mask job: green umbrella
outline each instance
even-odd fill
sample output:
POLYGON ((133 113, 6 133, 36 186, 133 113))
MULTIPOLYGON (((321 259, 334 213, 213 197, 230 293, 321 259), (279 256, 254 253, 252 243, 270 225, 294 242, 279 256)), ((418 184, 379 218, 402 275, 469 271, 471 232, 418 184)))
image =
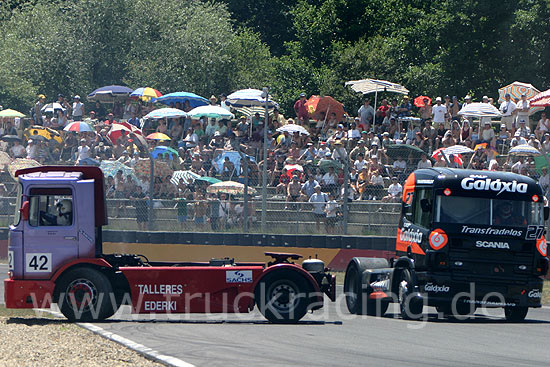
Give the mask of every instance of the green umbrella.
POLYGON ((324 171, 328 171, 329 167, 333 167, 336 170, 342 168, 342 164, 339 162, 335 160, 329 159, 321 159, 318 164, 319 167, 324 171))
POLYGON ((550 155, 546 155, 546 157, 543 155, 539 156, 534 157, 535 167, 536 171, 540 173, 542 168, 545 167, 549 167, 550 165, 549 166, 550 155))
POLYGON ((418 147, 412 145, 404 144, 394 144, 386 146, 386 155, 390 158, 395 159, 399 156, 405 159, 407 159, 411 154, 413 158, 421 158, 422 154, 426 154, 430 160, 434 161, 428 154, 418 147))
POLYGON ((202 181, 206 182, 210 184, 215 184, 221 182, 221 180, 211 177, 198 177, 200 178, 196 178, 195 181, 202 181))
POLYGON ((22 113, 18 111, 11 109, 8 109, 0 111, 0 117, 6 117, 11 118, 18 117, 22 117, 26 116, 22 113))

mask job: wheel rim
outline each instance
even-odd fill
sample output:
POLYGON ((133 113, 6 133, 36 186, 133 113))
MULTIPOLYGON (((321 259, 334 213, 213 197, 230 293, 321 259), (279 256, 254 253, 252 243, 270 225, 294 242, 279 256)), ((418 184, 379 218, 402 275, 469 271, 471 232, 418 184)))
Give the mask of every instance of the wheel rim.
POLYGON ((404 301, 409 292, 409 286, 408 282, 404 279, 399 283, 399 300, 402 305, 404 301))
POLYGON ((283 313, 287 313, 294 309, 299 299, 299 294, 298 287, 292 282, 288 280, 279 280, 271 285, 267 293, 268 297, 269 304, 275 309, 279 312, 283 313))
POLYGON ((80 310, 85 310, 89 308, 97 303, 97 289, 93 283, 87 279, 76 279, 69 284, 67 288, 66 297, 66 301, 72 306, 76 306, 80 310))

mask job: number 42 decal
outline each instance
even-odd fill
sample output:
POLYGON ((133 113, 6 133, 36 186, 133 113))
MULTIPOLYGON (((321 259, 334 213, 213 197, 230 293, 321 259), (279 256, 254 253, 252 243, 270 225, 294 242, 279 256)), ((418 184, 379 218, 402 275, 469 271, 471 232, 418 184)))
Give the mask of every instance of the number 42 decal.
POLYGON ((27 253, 26 255, 25 268, 25 272, 51 272, 51 253, 27 253))
POLYGON ((527 227, 527 229, 525 237, 526 240, 533 240, 540 239, 544 233, 544 226, 531 225, 527 227))

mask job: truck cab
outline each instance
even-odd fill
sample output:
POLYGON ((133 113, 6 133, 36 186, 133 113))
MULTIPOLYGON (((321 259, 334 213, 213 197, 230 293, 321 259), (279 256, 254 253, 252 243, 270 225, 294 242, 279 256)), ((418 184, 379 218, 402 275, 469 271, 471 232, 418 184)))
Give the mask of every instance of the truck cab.
MULTIPOLYGON (((402 208, 396 239, 396 257, 385 263, 378 262, 374 268, 369 266, 369 259, 353 259, 348 266, 348 292, 367 293, 367 299, 360 305, 365 308, 369 301, 368 294, 375 294, 379 302, 399 302, 404 317, 420 316, 423 305, 435 306, 443 313, 452 315, 472 313, 476 307, 503 307, 508 320, 524 320, 529 307, 541 307, 542 281, 548 270, 547 248, 544 222, 548 215, 548 208, 544 207, 543 191, 535 181, 527 177, 511 173, 442 168, 416 170, 408 177, 403 187, 402 208), (385 293, 388 297, 381 296, 379 292, 385 293), (360 274, 362 278, 353 280, 360 274)), ((352 310, 358 310, 350 297, 352 310)))

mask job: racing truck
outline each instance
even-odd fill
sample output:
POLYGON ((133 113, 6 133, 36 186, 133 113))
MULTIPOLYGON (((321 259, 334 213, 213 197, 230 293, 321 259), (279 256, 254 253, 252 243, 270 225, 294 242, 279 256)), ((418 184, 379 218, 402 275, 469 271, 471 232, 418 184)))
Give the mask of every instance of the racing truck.
POLYGON ((439 314, 456 318, 467 317, 478 307, 503 307, 506 320, 524 321, 529 307, 541 307, 543 280, 548 271, 547 245, 544 224, 549 214, 541 188, 533 179, 513 173, 444 168, 418 169, 408 176, 403 186, 400 220, 397 231, 395 256, 389 259, 355 257, 348 264, 345 275, 344 288, 348 310, 355 314, 383 315, 391 302, 399 304, 400 314, 405 320, 422 318, 423 306, 435 306, 439 314))
POLYGON ((18 181, 18 190, 15 219, 9 230, 8 260, 9 266, 8 279, 4 280, 6 308, 47 308, 55 302, 65 317, 72 321, 96 321, 110 318, 122 304, 131 304, 132 313, 140 314, 187 313, 247 313, 257 306, 266 319, 274 323, 297 323, 308 311, 323 308, 324 294, 335 301, 335 276, 330 274, 321 259, 306 259, 300 265, 293 262, 301 258, 299 254, 277 253, 265 253, 273 259, 266 264, 261 262, 240 263, 228 258, 212 259, 205 262, 153 262, 138 254, 104 254, 102 248, 102 226, 107 225, 107 216, 103 173, 100 168, 91 166, 43 166, 19 170, 15 174, 18 181))

